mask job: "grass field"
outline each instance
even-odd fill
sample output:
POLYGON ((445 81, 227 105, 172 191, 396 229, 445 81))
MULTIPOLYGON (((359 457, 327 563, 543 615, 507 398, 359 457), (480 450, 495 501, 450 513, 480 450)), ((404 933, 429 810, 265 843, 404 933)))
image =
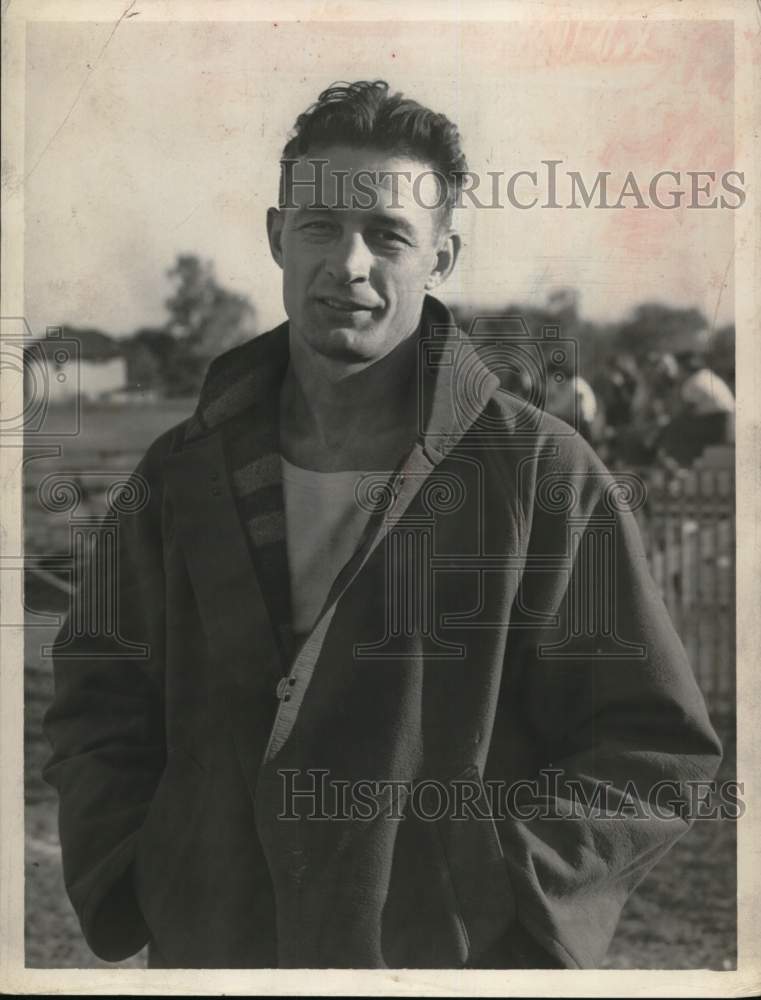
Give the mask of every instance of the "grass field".
MULTIPOLYGON (((701 820, 696 823, 643 882, 628 903, 605 963, 605 968, 732 969, 736 962, 736 825, 728 820, 701 820)), ((41 780, 40 769, 49 752, 41 731, 41 717, 52 696, 51 664, 39 651, 55 635, 56 625, 29 615, 26 639, 25 676, 26 888, 26 965, 41 968, 82 968, 113 967, 94 958, 84 942, 64 890, 56 828, 55 794, 41 780)), ((62 441, 61 456, 32 459, 33 447, 28 454, 25 507, 27 552, 47 557, 65 551, 68 534, 68 515, 51 513, 41 509, 36 488, 50 472, 96 472, 87 501, 94 511, 103 503, 102 482, 115 472, 129 472, 148 443, 166 427, 181 419, 190 409, 185 401, 168 407, 131 409, 122 411, 92 410, 83 412, 84 434, 62 441)), ((32 579, 28 588, 28 604, 37 611, 63 611, 66 595, 43 580, 32 579)), ((734 778, 735 760, 734 730, 730 722, 718 726, 726 747, 720 777, 734 778)), ((120 966, 142 967, 145 956, 139 955, 120 966)))

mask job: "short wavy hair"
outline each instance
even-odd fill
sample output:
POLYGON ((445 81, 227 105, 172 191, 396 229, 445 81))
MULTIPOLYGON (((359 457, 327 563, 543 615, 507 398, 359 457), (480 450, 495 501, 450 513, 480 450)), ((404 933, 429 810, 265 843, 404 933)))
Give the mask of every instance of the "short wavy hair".
POLYGON ((399 93, 391 93, 385 80, 334 83, 320 94, 316 102, 298 116, 290 137, 283 148, 281 164, 325 147, 338 144, 362 148, 370 148, 406 156, 430 165, 445 186, 447 196, 442 200, 446 218, 449 223, 468 168, 458 127, 448 118, 399 93))

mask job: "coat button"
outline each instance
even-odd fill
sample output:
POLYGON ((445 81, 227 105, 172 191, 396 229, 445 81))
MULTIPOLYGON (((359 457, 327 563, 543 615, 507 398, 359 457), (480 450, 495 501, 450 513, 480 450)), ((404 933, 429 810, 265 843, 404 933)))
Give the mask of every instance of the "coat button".
POLYGON ((285 701, 290 700, 291 696, 286 688, 294 686, 296 682, 296 678, 292 676, 285 677, 284 675, 278 682, 276 688, 276 692, 278 699, 285 701))
POLYGON ((212 495, 216 496, 220 496, 222 492, 222 490, 218 487, 214 487, 211 492, 212 492, 212 495))

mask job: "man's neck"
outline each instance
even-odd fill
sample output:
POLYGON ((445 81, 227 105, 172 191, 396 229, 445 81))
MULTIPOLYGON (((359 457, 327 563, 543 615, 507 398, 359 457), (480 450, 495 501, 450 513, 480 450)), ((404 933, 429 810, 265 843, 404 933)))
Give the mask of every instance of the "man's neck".
POLYGON ((342 469, 392 469, 413 443, 417 430, 417 335, 413 332, 383 358, 366 366, 340 368, 323 364, 296 338, 292 338, 290 363, 282 389, 280 405, 281 449, 286 459, 298 465, 323 471, 338 471, 342 469))

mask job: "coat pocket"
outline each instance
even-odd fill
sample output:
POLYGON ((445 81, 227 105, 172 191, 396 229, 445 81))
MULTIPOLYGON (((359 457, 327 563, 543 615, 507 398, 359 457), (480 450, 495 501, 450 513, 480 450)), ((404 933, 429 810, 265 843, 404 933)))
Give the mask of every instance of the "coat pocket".
POLYGON ((143 824, 138 834, 135 861, 135 887, 138 900, 147 924, 154 938, 161 939, 162 917, 170 903, 182 869, 182 864, 201 802, 202 794, 208 774, 195 759, 183 750, 172 748, 168 753, 166 766, 143 824))
POLYGON ((515 904, 497 831, 477 768, 471 767, 443 784, 442 796, 433 799, 446 805, 442 815, 433 815, 427 802, 412 795, 399 830, 383 922, 383 956, 388 968, 462 968, 471 962, 502 937, 515 917, 515 904), (466 806, 461 809, 456 804, 465 800, 466 806))
POLYGON ((515 899, 488 797, 477 768, 473 765, 450 781, 450 787, 460 782, 462 792, 450 796, 450 803, 459 804, 435 823, 443 863, 447 869, 454 903, 467 944, 467 962, 474 961, 504 935, 516 915, 515 899))

